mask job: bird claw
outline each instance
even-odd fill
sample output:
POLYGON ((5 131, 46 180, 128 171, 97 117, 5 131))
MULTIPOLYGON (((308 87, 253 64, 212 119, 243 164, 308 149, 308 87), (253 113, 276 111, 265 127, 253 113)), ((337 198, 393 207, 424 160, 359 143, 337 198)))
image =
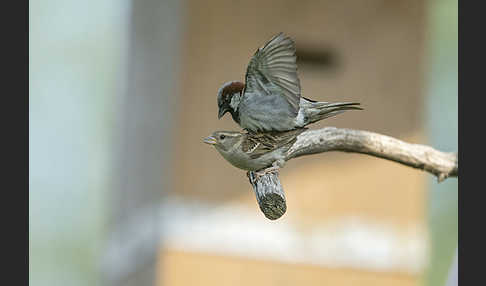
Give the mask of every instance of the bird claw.
POLYGON ((280 167, 278 166, 272 166, 257 172, 254 172, 256 177, 255 180, 255 181, 258 180, 265 175, 269 173, 274 173, 278 174, 280 169, 280 167))

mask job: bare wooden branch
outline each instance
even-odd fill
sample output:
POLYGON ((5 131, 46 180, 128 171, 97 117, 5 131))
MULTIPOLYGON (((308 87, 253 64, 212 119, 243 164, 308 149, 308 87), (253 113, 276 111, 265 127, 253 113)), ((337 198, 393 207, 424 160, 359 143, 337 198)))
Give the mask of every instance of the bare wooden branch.
POLYGON ((331 127, 327 127, 319 130, 309 130, 302 133, 290 149, 286 160, 306 155, 331 151, 339 151, 359 153, 370 155, 393 161, 412 167, 424 170, 437 176, 439 182, 449 177, 458 177, 458 166, 457 153, 445 153, 428 146, 417 144, 411 144, 388 136, 366 131, 347 129, 342 129, 331 127))
POLYGON ((263 176, 264 177, 257 178, 254 172, 247 172, 247 175, 255 193, 260 209, 268 219, 273 220, 280 218, 286 211, 286 202, 284 192, 278 177, 278 172, 273 173, 269 173, 263 176))
MULTIPOLYGON (((297 140, 287 152, 286 161, 301 156, 333 151, 351 152, 365 154, 385 159, 426 171, 436 176, 439 183, 449 177, 458 177, 458 162, 457 153, 445 153, 425 145, 407 143, 388 136, 366 131, 327 127, 316 130, 307 130, 298 136, 297 140)), ((285 213, 286 208, 284 193, 277 174, 269 173, 257 178, 253 172, 249 172, 248 176, 255 192, 261 210, 269 219, 276 219, 285 213), (284 210, 279 212, 279 208, 284 210)))

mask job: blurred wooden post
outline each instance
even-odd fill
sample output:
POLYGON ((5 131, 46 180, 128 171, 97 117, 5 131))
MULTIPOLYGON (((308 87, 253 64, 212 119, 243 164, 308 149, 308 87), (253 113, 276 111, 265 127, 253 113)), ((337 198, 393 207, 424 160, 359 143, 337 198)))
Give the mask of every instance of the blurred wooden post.
POLYGON ((170 184, 170 136, 166 136, 171 131, 174 106, 177 96, 173 96, 176 79, 179 36, 178 30, 179 12, 179 2, 175 0, 163 1, 131 1, 128 50, 127 55, 125 77, 121 82, 121 104, 118 112, 117 129, 114 150, 115 164, 113 189, 108 199, 111 209, 106 246, 102 259, 103 285, 132 286, 154 285, 156 277, 156 264, 160 241, 158 209, 170 184))

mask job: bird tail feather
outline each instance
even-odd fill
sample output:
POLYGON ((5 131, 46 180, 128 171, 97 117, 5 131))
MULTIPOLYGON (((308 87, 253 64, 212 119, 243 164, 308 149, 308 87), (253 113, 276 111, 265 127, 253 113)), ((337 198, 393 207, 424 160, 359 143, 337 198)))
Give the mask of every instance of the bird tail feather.
POLYGON ((336 103, 324 102, 318 102, 306 99, 309 105, 307 109, 307 124, 313 123, 321 120, 327 118, 337 115, 349 110, 363 110, 363 108, 356 106, 361 104, 357 102, 340 102, 336 103))

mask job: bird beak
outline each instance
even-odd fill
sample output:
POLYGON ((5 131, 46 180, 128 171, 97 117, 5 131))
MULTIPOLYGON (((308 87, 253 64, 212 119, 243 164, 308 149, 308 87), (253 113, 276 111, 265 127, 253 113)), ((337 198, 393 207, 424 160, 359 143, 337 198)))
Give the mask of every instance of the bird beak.
POLYGON ((219 109, 218 118, 219 119, 224 116, 224 115, 228 110, 229 109, 223 107, 219 109))
POLYGON ((217 144, 217 142, 216 138, 212 137, 214 136, 211 136, 207 137, 202 141, 207 144, 213 145, 217 144))

